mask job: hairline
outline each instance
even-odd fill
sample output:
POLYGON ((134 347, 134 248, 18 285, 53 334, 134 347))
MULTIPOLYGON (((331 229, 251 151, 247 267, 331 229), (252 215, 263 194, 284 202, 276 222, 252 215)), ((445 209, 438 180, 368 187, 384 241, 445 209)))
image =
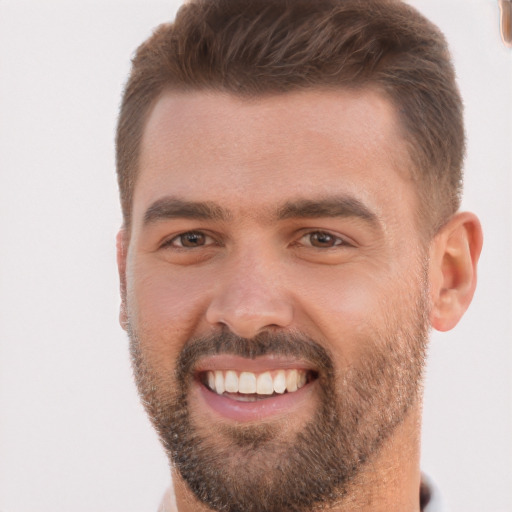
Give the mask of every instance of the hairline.
MULTIPOLYGON (((379 95, 390 104, 394 113, 396 131, 404 147, 408 162, 402 162, 409 165, 398 165, 398 162, 393 161, 393 169, 405 179, 410 179, 411 185, 414 189, 418 202, 415 214, 415 222, 422 238, 428 240, 437 232, 441 225, 433 225, 432 219, 425 218, 421 213, 421 206, 426 200, 425 195, 426 183, 418 177, 429 174, 422 172, 423 166, 418 162, 420 151, 416 148, 414 137, 409 133, 405 124, 406 118, 400 114, 400 106, 379 82, 370 80, 357 83, 345 83, 341 86, 330 83, 321 83, 291 87, 285 90, 268 88, 260 91, 235 90, 219 86, 215 83, 198 85, 180 84, 166 84, 147 105, 146 110, 140 118, 137 151, 131 165, 132 183, 130 189, 128 219, 123 214, 123 227, 127 232, 131 231, 134 193, 140 174, 140 159, 143 141, 147 126, 153 112, 157 105, 165 95, 196 94, 217 94, 229 96, 242 100, 257 100, 302 92, 354 91, 365 92, 373 92, 379 95)), ((443 224, 449 219, 444 219, 443 224)))

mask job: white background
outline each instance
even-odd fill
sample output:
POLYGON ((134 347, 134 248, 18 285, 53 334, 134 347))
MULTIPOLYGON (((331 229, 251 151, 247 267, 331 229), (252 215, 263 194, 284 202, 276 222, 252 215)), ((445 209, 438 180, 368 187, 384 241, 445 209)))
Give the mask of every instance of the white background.
MULTIPOLYGON (((0 511, 5 512, 154 512, 169 479, 166 459, 138 401, 129 366, 126 337, 117 324, 118 297, 113 236, 121 222, 114 171, 113 143, 117 111, 132 52, 157 24, 172 19, 177 3, 168 1, 46 1, 0 0, 0 511)), ((439 484, 453 512, 512 512, 512 183, 512 50, 505 49, 498 36, 498 0, 413 0, 415 4, 443 28, 451 44, 466 105, 468 149, 465 207, 480 214, 486 237, 480 270, 480 285, 470 312, 453 332, 433 336, 426 387, 422 466, 439 484)))

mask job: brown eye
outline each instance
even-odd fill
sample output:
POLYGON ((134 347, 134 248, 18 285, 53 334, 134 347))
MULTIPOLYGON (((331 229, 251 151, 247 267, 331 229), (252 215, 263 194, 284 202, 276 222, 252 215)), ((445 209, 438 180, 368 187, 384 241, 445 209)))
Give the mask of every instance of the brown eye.
POLYGON ((201 233, 187 233, 180 236, 180 240, 183 247, 194 247, 201 246, 205 244, 205 235, 201 233))
POLYGON ((304 237, 307 241, 306 245, 309 245, 316 248, 329 248, 341 245, 344 243, 342 239, 329 233, 319 231, 317 232, 310 233, 304 237))
POLYGON ((170 241, 168 245, 186 248, 191 248, 200 247, 206 245, 211 238, 200 232, 188 232, 180 235, 174 238, 170 241))

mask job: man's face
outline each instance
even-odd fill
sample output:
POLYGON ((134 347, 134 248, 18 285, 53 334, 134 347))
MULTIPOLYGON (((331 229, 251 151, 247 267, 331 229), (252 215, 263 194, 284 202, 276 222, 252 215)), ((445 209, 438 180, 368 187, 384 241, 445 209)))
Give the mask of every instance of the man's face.
POLYGON ((123 321, 129 331, 138 389, 177 473, 200 500, 215 510, 310 510, 314 503, 340 499, 353 477, 362 471, 418 404, 427 332, 428 286, 426 249, 416 223, 417 199, 408 170, 409 160, 390 104, 376 92, 310 91, 247 100, 217 93, 167 93, 155 105, 144 132, 126 265, 126 291, 123 321))

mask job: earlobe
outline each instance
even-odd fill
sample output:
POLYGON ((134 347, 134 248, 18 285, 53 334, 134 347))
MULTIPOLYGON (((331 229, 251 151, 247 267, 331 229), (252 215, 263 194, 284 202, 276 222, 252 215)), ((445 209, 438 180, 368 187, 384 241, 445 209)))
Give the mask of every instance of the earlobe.
POLYGON ((445 331, 452 329, 458 322, 467 309, 472 299, 476 287, 477 275, 477 265, 483 242, 482 228, 478 219, 474 214, 467 212, 455 214, 433 239, 430 250, 430 285, 431 305, 430 320, 431 324, 436 330, 445 331))
POLYGON ((127 321, 126 304, 126 269, 127 247, 127 237, 125 228, 121 228, 116 237, 116 246, 117 262, 120 284, 120 290, 121 302, 119 316, 119 321, 122 328, 126 330, 127 321))

